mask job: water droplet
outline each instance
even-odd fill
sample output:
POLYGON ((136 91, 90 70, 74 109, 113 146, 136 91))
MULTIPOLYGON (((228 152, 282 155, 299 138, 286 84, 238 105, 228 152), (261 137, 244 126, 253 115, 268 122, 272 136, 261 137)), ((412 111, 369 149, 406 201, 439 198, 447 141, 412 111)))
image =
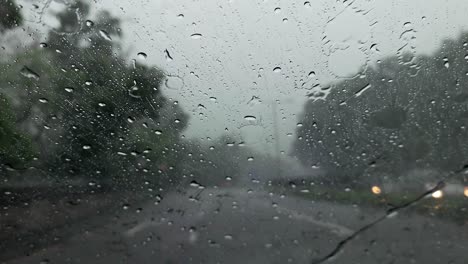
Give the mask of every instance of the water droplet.
POLYGON ((84 150, 88 150, 91 149, 91 146, 89 145, 85 145, 82 147, 84 150))
POLYGON ((301 123, 297 123, 297 127, 302 127, 304 125, 301 123))
POLYGON ((40 98, 38 101, 41 103, 48 103, 48 100, 45 98, 40 98))
POLYGON ((288 21, 288 19, 287 18, 283 18, 282 22, 283 20, 283 23, 287 23, 288 21))
POLYGON ((193 187, 198 187, 196 188, 202 187, 199 183, 195 181, 191 181, 190 186, 193 187))
POLYGON ((42 48, 44 48, 48 47, 48 44, 43 42, 38 45, 42 48))
POLYGON ((136 82, 135 81, 135 86, 131 87, 128 91, 129 95, 134 98, 141 98, 141 97, 138 93, 139 89, 140 88, 136 86, 136 82))
POLYGON ((91 81, 85 81, 85 84, 86 86, 90 86, 94 83, 91 81))
POLYGON ((169 89, 178 90, 183 88, 184 87, 184 83, 183 79, 177 76, 168 75, 165 82, 165 86, 169 89))
POLYGON ((71 93, 74 91, 74 88, 70 87, 66 87, 64 88, 66 92, 71 93))
POLYGON ((86 26, 90 27, 94 26, 94 22, 90 20, 86 20, 85 25, 86 23, 86 26))
POLYGON ((224 235, 224 239, 227 240, 232 240, 233 238, 233 236, 229 234, 225 234, 227 235, 224 235))
POLYGON ((232 177, 228 176, 226 176, 225 179, 227 181, 232 181, 232 177))
POLYGON ((36 81, 40 79, 40 76, 28 67, 24 66, 20 71, 20 74, 27 78, 36 80, 36 81))
POLYGON ((311 7, 311 3, 309 1, 305 1, 307 2, 304 2, 304 6, 307 8, 310 8, 311 7))
POLYGON ((102 107, 106 106, 106 104, 101 102, 97 104, 99 105, 98 106, 102 107))
POLYGON ((359 97, 360 96, 366 91, 372 87, 371 84, 368 84, 359 90, 355 92, 355 97, 359 97))
POLYGON ((191 35, 191 38, 194 39, 200 39, 202 36, 203 35, 199 33, 195 33, 191 35))
POLYGON ((143 52, 139 52, 137 55, 137 57, 141 60, 146 60, 147 56, 147 54, 143 52))
POLYGON ((155 130, 155 134, 157 135, 161 135, 162 133, 162 131, 160 130, 155 130))
POLYGON ((95 186, 98 184, 96 182, 92 181, 88 182, 88 185, 91 186, 95 186))
POLYGON ((272 72, 279 73, 282 71, 281 67, 276 67, 272 70, 274 71, 272 72))
POLYGON ((179 14, 177 17, 181 19, 184 18, 184 14, 179 14))
POLYGON ((447 68, 451 67, 450 66, 449 62, 447 60, 445 63, 444 61, 444 66, 447 68))
POLYGON ((253 161, 254 159, 254 157, 249 157, 248 156, 247 161, 253 161))
POLYGON ((122 208, 125 210, 128 210, 130 207, 130 205, 128 204, 123 204, 122 208))
POLYGON ((135 119, 131 117, 128 117, 127 120, 129 123, 134 123, 135 121, 135 119))
POLYGON ((251 115, 246 115, 248 116, 244 116, 244 119, 248 121, 255 121, 256 119, 256 117, 251 115))
POLYGON ((280 13, 281 12, 281 8, 277 7, 274 9, 275 14, 276 13, 280 13))
POLYGON ((173 59, 168 50, 166 48, 164 52, 165 53, 166 61, 170 62, 170 61, 174 60, 173 59))
POLYGON ((99 32, 100 36, 106 40, 111 41, 112 41, 112 39, 109 34, 105 31, 104 30, 100 30, 99 32))

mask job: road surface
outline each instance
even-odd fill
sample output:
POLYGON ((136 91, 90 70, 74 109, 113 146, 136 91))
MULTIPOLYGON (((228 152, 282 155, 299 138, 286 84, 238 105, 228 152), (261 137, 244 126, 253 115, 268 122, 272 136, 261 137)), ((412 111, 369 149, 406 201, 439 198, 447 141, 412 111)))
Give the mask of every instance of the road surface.
POLYGON ((148 201, 141 205, 129 205, 114 212, 114 216, 103 219, 89 219, 88 223, 71 237, 28 256, 24 256, 4 262, 10 264, 67 263, 225 263, 373 263, 393 264, 423 263, 468 264, 468 231, 467 227, 425 216, 415 215, 408 209, 373 226, 352 239, 347 239, 362 227, 386 213, 375 209, 367 209, 356 206, 304 200, 293 196, 267 193, 263 190, 251 190, 240 188, 203 189, 193 187, 183 193, 174 192, 153 201, 148 201), (343 241, 342 247, 332 258, 323 259, 343 241))

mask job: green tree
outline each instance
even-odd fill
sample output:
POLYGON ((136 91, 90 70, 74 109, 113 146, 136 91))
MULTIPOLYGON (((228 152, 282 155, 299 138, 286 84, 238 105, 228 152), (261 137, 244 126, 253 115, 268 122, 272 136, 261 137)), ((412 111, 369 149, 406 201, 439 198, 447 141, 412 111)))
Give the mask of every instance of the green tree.
MULTIPOLYGON (((26 165, 33 157, 33 152, 30 138, 16 128, 16 117, 7 98, 2 94, 0 89, 0 171, 7 167, 10 168, 17 169, 26 165)), ((7 30, 11 30, 22 23, 22 17, 14 1, 10 0, 2 0, 0 3, 0 35, 3 35, 7 30)))
POLYGON ((39 167, 58 178, 82 178, 102 180, 123 184, 159 176, 157 169, 161 164, 175 163, 175 154, 180 132, 186 127, 188 116, 177 106, 171 105, 161 93, 160 86, 165 77, 162 71, 156 68, 146 66, 137 62, 129 63, 122 54, 118 40, 122 33, 120 29, 120 21, 105 11, 101 12, 91 21, 88 4, 78 1, 56 14, 61 26, 49 31, 46 40, 41 45, 35 44, 24 52, 16 55, 7 63, 0 65, 1 76, 0 85, 6 87, 5 92, 16 102, 15 109, 19 117, 18 126, 30 132, 34 141, 40 148, 39 167))
POLYGON ((358 185, 365 183, 377 176, 381 172, 386 172, 397 177, 414 168, 428 168, 445 172, 461 167, 467 161, 468 153, 468 94, 467 90, 468 76, 468 64, 466 58, 468 34, 462 34, 458 39, 445 41, 434 55, 413 57, 408 54, 386 58, 370 68, 361 76, 333 84, 330 92, 326 99, 307 102, 301 117, 303 126, 297 129, 298 136, 292 154, 296 156, 307 166, 318 166, 327 172, 327 180, 333 184, 358 185))
POLYGON ((10 105, 6 98, 0 93, 0 109, 3 109, 0 113, 0 167, 9 166, 13 168, 17 168, 22 166, 33 158, 33 153, 30 139, 22 133, 18 131, 15 125, 15 118, 14 114, 11 110, 10 105))
POLYGON ((0 0, 0 34, 7 30, 14 28, 18 26, 22 23, 22 17, 18 7, 17 6, 14 0, 0 0))

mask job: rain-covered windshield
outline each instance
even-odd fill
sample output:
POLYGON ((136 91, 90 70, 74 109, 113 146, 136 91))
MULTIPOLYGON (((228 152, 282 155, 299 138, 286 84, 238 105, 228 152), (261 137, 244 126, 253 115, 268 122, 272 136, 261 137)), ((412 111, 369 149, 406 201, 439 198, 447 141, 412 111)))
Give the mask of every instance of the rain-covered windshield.
POLYGON ((421 263, 466 264, 468 257, 468 99, 468 3, 464 0, 445 1, 330 0, 310 1, 260 0, 193 1, 189 0, 124 1, 44 0, 0 0, 0 263, 314 263, 421 263))

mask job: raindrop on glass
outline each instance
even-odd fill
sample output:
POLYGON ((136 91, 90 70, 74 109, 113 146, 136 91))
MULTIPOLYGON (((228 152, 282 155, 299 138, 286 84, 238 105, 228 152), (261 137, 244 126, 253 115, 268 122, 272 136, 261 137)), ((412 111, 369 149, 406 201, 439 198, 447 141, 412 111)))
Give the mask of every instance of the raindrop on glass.
POLYGON ((37 80, 39 80, 40 76, 28 67, 24 66, 20 71, 20 74, 27 78, 37 80))
POLYGON ((66 87, 64 88, 66 92, 71 93, 74 91, 74 88, 70 87, 66 87))
POLYGON ((191 35, 191 38, 194 39, 200 39, 202 36, 203 35, 199 33, 195 33, 191 35))
POLYGON ((200 187, 201 186, 198 182, 194 181, 193 180, 190 184, 191 187, 200 187))
POLYGON ((112 41, 112 39, 109 34, 105 31, 104 30, 100 30, 99 32, 100 36, 106 40, 111 41, 112 41))
POLYGON ((87 25, 85 26, 92 27, 94 24, 94 22, 90 20, 86 20, 85 24, 87 25))
POLYGON ((142 60, 145 60, 147 58, 147 54, 143 52, 139 52, 137 55, 138 58, 142 60))
POLYGON ((165 52, 166 61, 170 62, 170 61, 174 60, 173 59, 171 55, 167 49, 165 49, 164 54, 165 52))
POLYGON ((279 73, 283 70, 279 67, 276 67, 272 70, 274 71, 272 72, 279 73))

